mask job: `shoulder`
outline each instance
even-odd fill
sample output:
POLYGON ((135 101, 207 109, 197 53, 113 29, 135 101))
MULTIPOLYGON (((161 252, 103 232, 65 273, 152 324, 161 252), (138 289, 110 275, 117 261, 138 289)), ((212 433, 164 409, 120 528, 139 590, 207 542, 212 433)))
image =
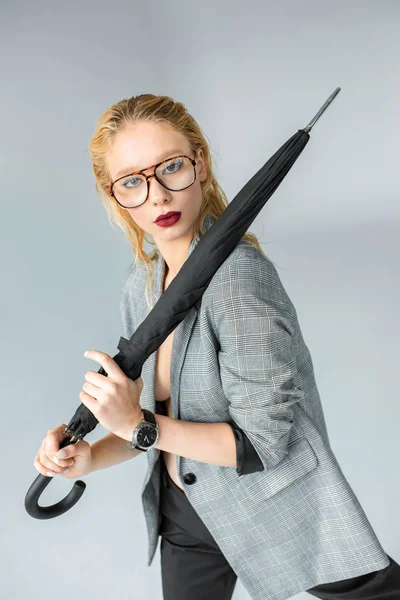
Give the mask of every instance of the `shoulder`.
POLYGON ((214 319, 218 320, 219 314, 224 320, 239 313, 251 315, 252 310, 264 310, 271 313, 280 313, 286 316, 294 323, 297 317, 295 308, 282 282, 277 269, 272 261, 260 252, 257 248, 246 243, 239 243, 216 272, 210 283, 210 299, 212 303, 212 312, 214 319))
POLYGON ((222 292, 234 284, 233 292, 243 290, 251 290, 255 291, 261 287, 262 293, 271 293, 275 290, 282 291, 284 288, 277 270, 273 262, 256 248, 244 241, 241 241, 216 272, 212 280, 213 286, 213 292, 222 292))

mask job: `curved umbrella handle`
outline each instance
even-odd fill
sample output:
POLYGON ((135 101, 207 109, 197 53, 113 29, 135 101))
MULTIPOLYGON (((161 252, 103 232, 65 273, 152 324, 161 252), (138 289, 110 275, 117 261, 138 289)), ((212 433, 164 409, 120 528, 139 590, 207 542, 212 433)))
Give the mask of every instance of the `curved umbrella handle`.
MULTIPOLYGON (((25 497, 25 508, 29 515, 38 519, 48 519, 56 517, 66 512, 76 504, 84 492, 86 485, 82 480, 75 481, 73 487, 67 496, 59 502, 51 506, 39 506, 39 499, 42 493, 49 484, 54 478, 39 474, 29 488, 25 497)), ((79 441, 81 436, 77 436, 68 437, 72 433, 66 429, 63 431, 68 434, 59 446, 60 449, 66 446, 79 441)))
POLYGON ((56 517, 66 512, 76 504, 82 495, 87 485, 83 481, 79 480, 75 482, 73 487, 67 496, 59 502, 51 506, 40 506, 38 502, 41 495, 44 490, 49 484, 53 477, 49 477, 39 474, 28 490, 25 499, 25 508, 29 515, 38 519, 48 519, 56 517))

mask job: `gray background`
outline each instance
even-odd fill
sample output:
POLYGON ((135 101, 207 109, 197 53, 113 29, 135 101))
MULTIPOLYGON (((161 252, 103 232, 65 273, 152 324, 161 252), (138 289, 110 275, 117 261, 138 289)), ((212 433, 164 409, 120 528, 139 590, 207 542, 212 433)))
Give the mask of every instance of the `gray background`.
MULTIPOLYGON (((43 522, 32 518, 23 509, 26 491, 38 474, 32 463, 47 430, 69 420, 77 408, 86 370, 98 370, 98 364, 82 356, 86 349, 98 349, 115 356, 122 329, 119 307, 121 281, 133 257, 129 243, 120 230, 112 228, 94 188, 88 146, 98 115, 114 102, 141 93, 165 94, 185 103, 209 138, 219 180, 230 200, 289 136, 306 124, 338 85, 342 90, 313 130, 306 150, 249 229, 258 235, 266 254, 277 264, 280 277, 296 308, 303 334, 311 353, 334 452, 387 553, 400 562, 398 422, 400 417, 398 376, 399 302, 399 37, 400 3, 395 1, 312 2, 154 1, 150 3, 2 2, 0 15, 1 109, 0 167, 1 205, 1 438, 4 484, 1 501, 1 598, 61 600, 77 596, 102 599, 162 598, 159 547, 151 567, 146 567, 147 541, 140 491, 147 463, 144 457, 86 476, 87 489, 78 505, 61 517, 43 522)), ((57 477, 42 494, 41 504, 52 504, 66 495, 72 483, 57 477)), ((100 425, 86 439, 92 443, 107 433, 100 425)), ((238 580, 234 600, 250 598, 238 580)), ((295 598, 311 598, 306 592, 295 598)))

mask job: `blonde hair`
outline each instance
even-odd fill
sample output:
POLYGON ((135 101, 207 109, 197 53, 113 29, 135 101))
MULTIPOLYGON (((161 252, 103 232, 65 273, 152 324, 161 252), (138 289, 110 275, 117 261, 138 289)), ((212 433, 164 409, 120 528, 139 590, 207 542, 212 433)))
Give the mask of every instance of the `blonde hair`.
MULTIPOLYGON (((197 122, 188 112, 184 104, 174 101, 171 97, 144 94, 124 99, 104 111, 97 119, 95 130, 90 142, 89 147, 95 181, 95 187, 108 214, 109 220, 113 227, 113 220, 122 230, 129 239, 135 258, 135 262, 144 263, 148 273, 146 288, 146 304, 151 307, 147 296, 148 284, 152 279, 152 294, 154 290, 154 260, 158 254, 158 247, 149 255, 145 252, 144 241, 156 245, 147 238, 147 233, 136 224, 127 210, 120 206, 110 194, 112 179, 106 163, 106 155, 109 151, 114 138, 124 126, 141 120, 156 123, 167 124, 186 137, 194 153, 202 148, 207 170, 207 179, 201 183, 203 199, 203 203, 194 227, 194 235, 197 243, 199 239, 199 231, 204 234, 203 220, 208 213, 217 221, 228 205, 227 197, 214 176, 211 154, 206 138, 197 122)), ((256 235, 246 232, 241 239, 257 249, 265 257, 256 235)))

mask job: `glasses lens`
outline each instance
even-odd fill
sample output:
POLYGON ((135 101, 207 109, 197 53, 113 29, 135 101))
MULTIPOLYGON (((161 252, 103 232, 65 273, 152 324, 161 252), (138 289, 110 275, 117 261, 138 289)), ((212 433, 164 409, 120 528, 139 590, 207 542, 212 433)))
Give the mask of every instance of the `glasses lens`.
MULTIPOLYGON (((195 172, 192 164, 189 158, 181 156, 163 162, 156 170, 157 177, 166 188, 175 191, 181 190, 191 185, 194 181, 195 172)), ((144 202, 146 198, 147 190, 146 180, 144 176, 139 174, 134 174, 121 179, 114 184, 113 188, 113 192, 119 203, 125 207, 130 208, 138 206, 144 202)))

